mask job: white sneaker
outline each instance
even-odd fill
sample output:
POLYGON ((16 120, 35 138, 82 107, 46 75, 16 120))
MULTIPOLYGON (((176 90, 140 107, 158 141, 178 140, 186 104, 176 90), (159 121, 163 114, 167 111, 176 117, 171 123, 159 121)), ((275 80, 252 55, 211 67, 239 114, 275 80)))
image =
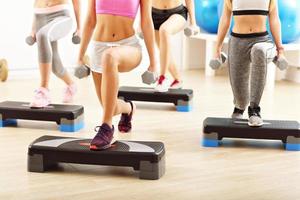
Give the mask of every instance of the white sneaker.
POLYGON ((183 81, 174 80, 172 84, 170 86, 171 89, 182 89, 183 87, 183 81))
POLYGON ((157 86, 155 88, 156 91, 159 92, 167 92, 169 90, 169 86, 168 86, 166 78, 165 78, 162 74, 159 78, 157 86))

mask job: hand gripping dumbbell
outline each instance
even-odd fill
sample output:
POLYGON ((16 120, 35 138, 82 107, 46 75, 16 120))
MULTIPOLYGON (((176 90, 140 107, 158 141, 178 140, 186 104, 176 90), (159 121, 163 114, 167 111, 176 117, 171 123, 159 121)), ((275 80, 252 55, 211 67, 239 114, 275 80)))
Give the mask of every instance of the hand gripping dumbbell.
POLYGON ((150 85, 156 82, 158 78, 157 74, 154 72, 152 72, 148 70, 144 72, 141 77, 142 77, 142 81, 145 85, 146 84, 150 85))
POLYGON ((91 74, 91 71, 89 67, 90 66, 89 57, 87 56, 85 56, 83 60, 84 64, 77 67, 76 66, 74 74, 77 78, 81 79, 87 77, 91 74))
POLYGON ((227 59, 227 55, 226 54, 222 52, 220 57, 218 58, 217 58, 210 60, 209 66, 214 70, 216 70, 220 68, 222 64, 223 64, 225 63, 227 59))
POLYGON ((185 36, 189 37, 194 36, 200 33, 200 29, 197 27, 188 27, 184 29, 184 32, 185 36))
POLYGON ((80 44, 81 42, 81 37, 78 35, 77 35, 74 33, 72 37, 72 43, 75 44, 80 44))
POLYGON ((273 62, 281 71, 286 70, 289 66, 289 64, 287 60, 285 60, 287 59, 283 57, 279 58, 276 56, 273 61, 273 62))

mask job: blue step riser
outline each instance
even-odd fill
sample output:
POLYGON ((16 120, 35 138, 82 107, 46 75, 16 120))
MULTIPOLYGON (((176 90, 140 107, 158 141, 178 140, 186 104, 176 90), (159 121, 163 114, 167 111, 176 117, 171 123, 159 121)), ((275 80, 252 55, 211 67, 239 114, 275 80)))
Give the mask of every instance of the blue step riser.
POLYGON ((180 112, 188 112, 192 111, 192 106, 176 106, 177 111, 180 112))
POLYGON ((71 124, 61 124, 60 127, 60 131, 63 132, 76 132, 80 130, 84 127, 84 122, 80 122, 80 123, 69 125, 71 124))

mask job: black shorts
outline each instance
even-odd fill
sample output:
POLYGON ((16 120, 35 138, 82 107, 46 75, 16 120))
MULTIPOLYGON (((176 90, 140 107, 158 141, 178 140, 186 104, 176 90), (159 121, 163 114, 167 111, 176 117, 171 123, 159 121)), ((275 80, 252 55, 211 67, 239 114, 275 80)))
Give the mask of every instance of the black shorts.
POLYGON ((176 8, 163 10, 154 8, 152 8, 152 17, 154 25, 155 30, 159 30, 160 26, 169 19, 172 15, 177 14, 181 15, 186 21, 188 17, 188 9, 183 5, 181 5, 177 7, 176 8))

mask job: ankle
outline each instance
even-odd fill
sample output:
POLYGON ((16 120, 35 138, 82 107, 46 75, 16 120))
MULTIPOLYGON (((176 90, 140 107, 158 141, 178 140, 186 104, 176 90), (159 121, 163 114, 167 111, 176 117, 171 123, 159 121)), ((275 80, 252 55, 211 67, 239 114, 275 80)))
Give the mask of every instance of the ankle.
POLYGON ((158 84, 162 84, 165 79, 166 79, 165 75, 160 75, 158 80, 158 84))

